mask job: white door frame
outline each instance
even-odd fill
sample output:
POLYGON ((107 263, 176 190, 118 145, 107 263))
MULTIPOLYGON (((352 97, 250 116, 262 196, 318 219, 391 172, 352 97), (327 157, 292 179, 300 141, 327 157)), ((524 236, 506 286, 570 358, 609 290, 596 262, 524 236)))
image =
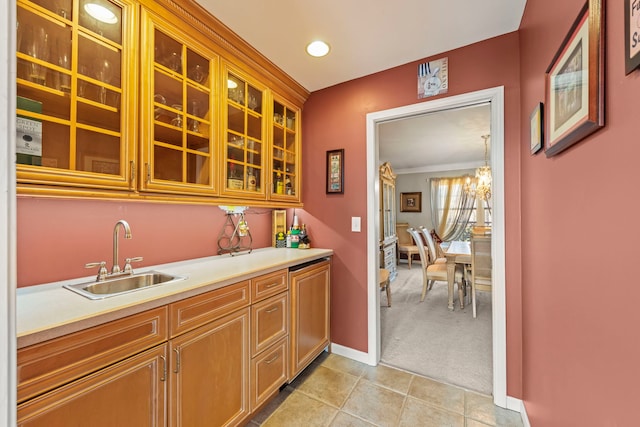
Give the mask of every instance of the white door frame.
POLYGON ((0 87, 0 97, 6 107, 0 115, 0 134, 5 142, 0 144, 0 205, 5 207, 0 210, 0 311, 1 315, 0 324, 0 425, 16 425, 16 348, 15 315, 16 263, 16 209, 15 148, 16 132, 15 128, 16 82, 16 1, 0 0, 0 28, 5 28, 0 47, 0 87))
POLYGON ((493 386, 493 396, 495 405, 507 408, 506 383, 506 310, 505 287, 505 244, 504 189, 504 87, 501 86, 465 94, 438 99, 367 114, 366 122, 367 182, 373 184, 367 194, 367 220, 368 328, 368 350, 366 364, 377 365, 380 360, 381 347, 380 340, 380 318, 379 287, 377 276, 379 269, 379 247, 377 230, 379 229, 379 170, 378 124, 387 121, 482 103, 491 102, 491 131, 492 203, 492 255, 494 267, 492 290, 493 386))

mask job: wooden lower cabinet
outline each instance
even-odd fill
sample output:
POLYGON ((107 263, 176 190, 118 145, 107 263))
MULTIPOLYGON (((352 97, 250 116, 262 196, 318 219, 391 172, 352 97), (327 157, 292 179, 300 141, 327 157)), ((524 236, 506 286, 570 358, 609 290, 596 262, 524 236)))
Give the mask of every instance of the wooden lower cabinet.
POLYGON ((292 380, 318 356, 330 343, 330 260, 325 260, 291 272, 289 277, 290 283, 291 312, 290 333, 291 352, 289 380, 292 380))
POLYGON ((170 340, 170 371, 169 416, 171 426, 193 427, 202 426, 212 427, 238 425, 250 415, 249 398, 249 308, 245 308, 170 340))
POLYGON ((277 393, 280 387, 298 375, 329 343, 329 309, 330 261, 326 260, 292 272, 284 269, 226 286, 138 314, 20 349, 18 353, 18 394, 22 399, 17 407, 18 427, 115 427, 199 427, 242 426, 277 393))
POLYGON ((166 425, 165 414, 166 383, 165 379, 167 344, 165 343, 56 389, 17 406, 18 427, 52 427, 56 426, 73 427, 111 427, 118 426, 153 427, 166 425))

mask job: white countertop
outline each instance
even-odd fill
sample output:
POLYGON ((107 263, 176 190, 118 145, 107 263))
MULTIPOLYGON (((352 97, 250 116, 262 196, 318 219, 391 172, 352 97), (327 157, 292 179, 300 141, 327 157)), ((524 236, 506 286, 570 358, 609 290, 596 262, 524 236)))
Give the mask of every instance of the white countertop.
POLYGON ((156 270, 173 275, 188 276, 185 280, 159 285, 120 295, 93 301, 61 286, 65 285, 95 281, 95 275, 87 277, 17 289, 16 307, 18 348, 20 348, 157 307, 266 273, 293 266, 320 258, 333 255, 333 251, 328 249, 299 249, 264 248, 232 256, 228 254, 141 268, 134 273, 156 270))

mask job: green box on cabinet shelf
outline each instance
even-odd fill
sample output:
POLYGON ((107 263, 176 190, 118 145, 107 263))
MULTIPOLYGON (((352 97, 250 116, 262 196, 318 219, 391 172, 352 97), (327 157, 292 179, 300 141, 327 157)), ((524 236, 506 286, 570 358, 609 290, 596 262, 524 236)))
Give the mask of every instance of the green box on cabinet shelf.
MULTIPOLYGON (((16 130, 17 134, 16 141, 16 162, 20 164, 35 165, 40 166, 42 157, 42 123, 40 120, 18 114, 16 120, 16 130)), ((34 100, 18 96, 17 99, 17 109, 24 110, 36 113, 42 113, 42 103, 34 100)))

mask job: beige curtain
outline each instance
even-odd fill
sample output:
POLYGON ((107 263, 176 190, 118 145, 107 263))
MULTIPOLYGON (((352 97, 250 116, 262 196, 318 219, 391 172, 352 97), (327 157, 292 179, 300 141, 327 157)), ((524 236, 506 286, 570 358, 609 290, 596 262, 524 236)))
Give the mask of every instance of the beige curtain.
POLYGON ((433 178, 430 180, 431 188, 431 213, 435 228, 439 236, 445 241, 458 240, 463 234, 470 218, 475 200, 464 192, 465 177, 455 177, 453 178, 433 178))

